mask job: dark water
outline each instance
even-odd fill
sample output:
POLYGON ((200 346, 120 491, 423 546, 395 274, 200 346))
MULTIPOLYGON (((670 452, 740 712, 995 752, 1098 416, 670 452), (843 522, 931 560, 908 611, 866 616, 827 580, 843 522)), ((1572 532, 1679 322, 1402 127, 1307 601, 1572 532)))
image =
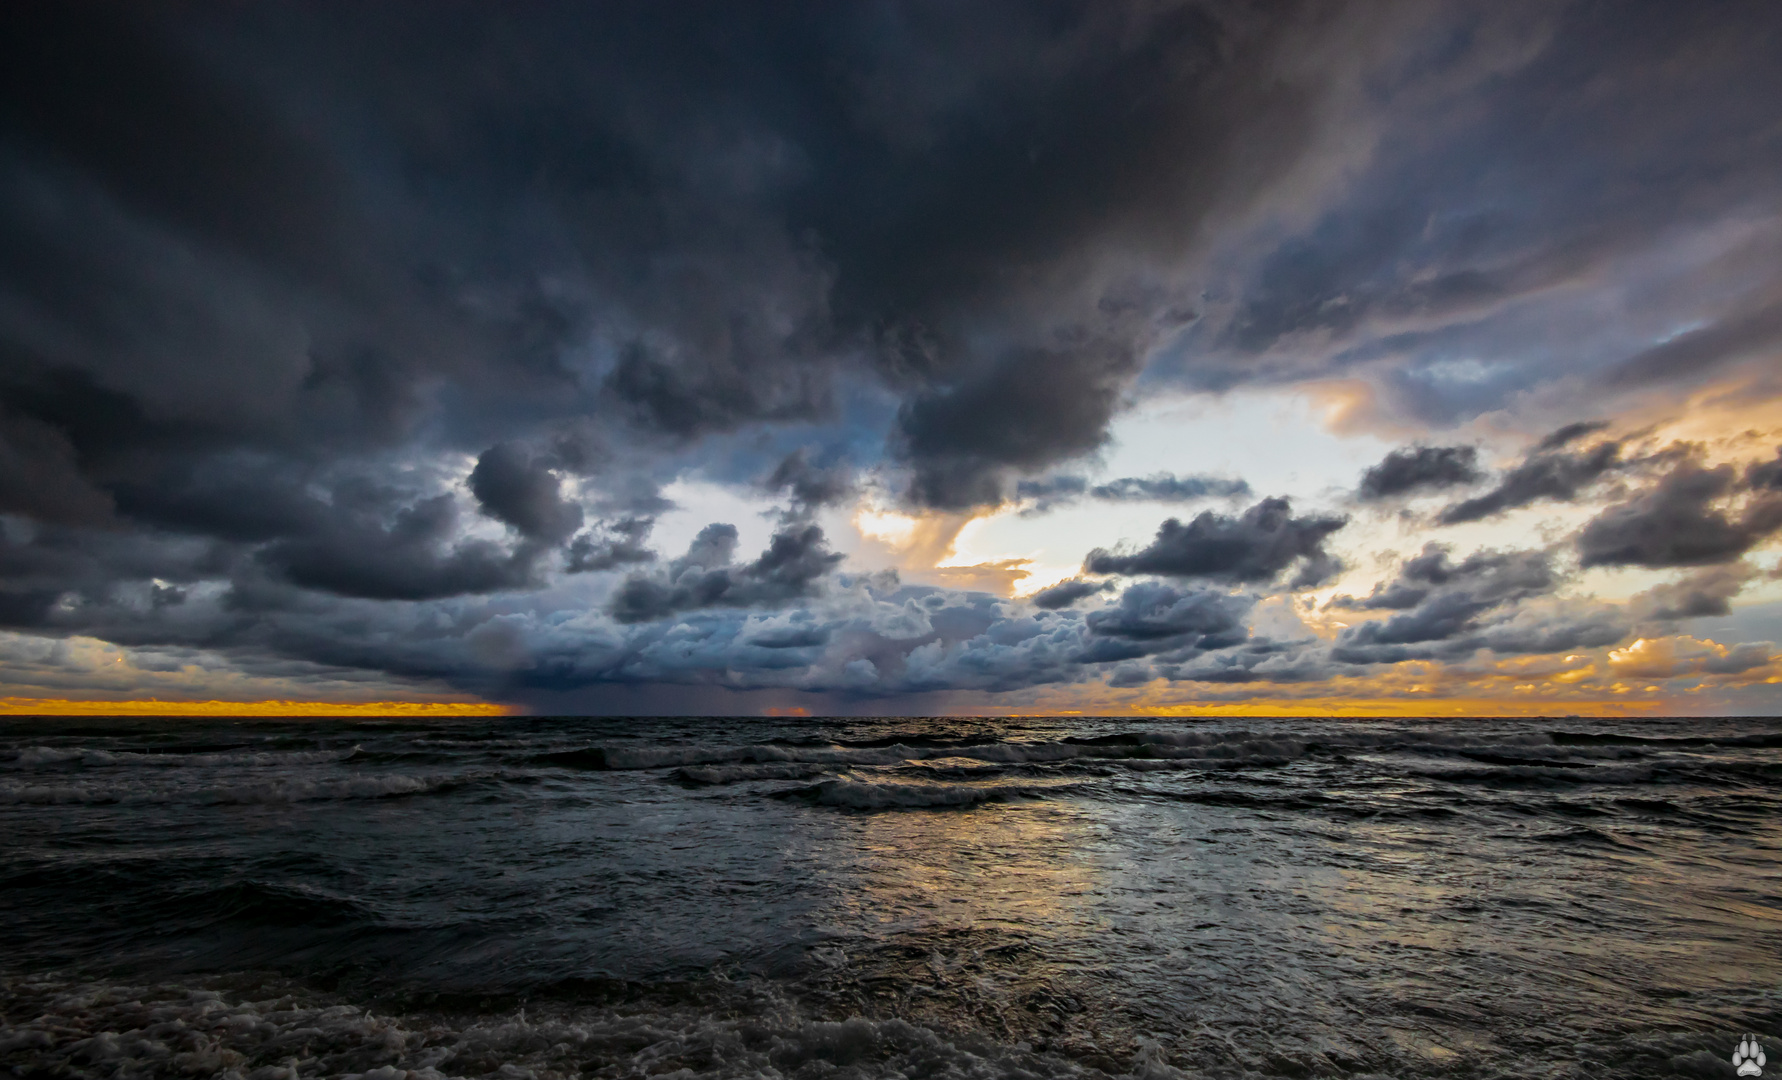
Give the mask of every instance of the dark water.
POLYGON ((1757 720, 1501 721, 529 720, 438 723, 5 721, 0 731, 0 1066, 22 1075, 456 1076, 1466 1076, 1730 1076, 1739 1035, 1757 1032, 1782 1068, 1782 800, 1782 721, 1757 720))

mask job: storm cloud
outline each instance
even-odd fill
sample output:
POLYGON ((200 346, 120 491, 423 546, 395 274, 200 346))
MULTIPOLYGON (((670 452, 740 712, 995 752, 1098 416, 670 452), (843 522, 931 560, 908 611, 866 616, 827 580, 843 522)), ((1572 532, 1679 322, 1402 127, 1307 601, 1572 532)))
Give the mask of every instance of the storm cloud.
POLYGON ((929 3, 878 4, 229 5, 13 4, 0 11, 0 625, 38 642, 79 636, 271 679, 357 681, 594 707, 611 686, 792 690, 857 698, 1085 685, 1301 683, 1376 663, 1611 643, 1631 625, 1738 615, 1782 522, 1773 363, 1782 315, 1782 146, 1774 138, 1776 7, 1760 3, 1612 8, 1578 3, 929 3), (1543 533, 1593 570, 1678 569, 1621 608, 1566 598, 1567 555, 1496 535, 1508 512, 1560 505, 1575 516, 1543 533), (1384 516, 1331 509, 1439 496, 1435 523, 1486 537, 1471 555, 1429 546, 1368 591, 1384 516), (1329 647, 1286 612, 1339 574, 1354 624, 1329 647), (1330 440, 1385 439, 1326 454, 1300 415, 1277 430, 1254 418, 1311 399, 1330 440), (1696 407, 1728 415, 1680 434, 1651 434, 1696 407), (1009 582, 1083 574, 1017 599, 1009 582))

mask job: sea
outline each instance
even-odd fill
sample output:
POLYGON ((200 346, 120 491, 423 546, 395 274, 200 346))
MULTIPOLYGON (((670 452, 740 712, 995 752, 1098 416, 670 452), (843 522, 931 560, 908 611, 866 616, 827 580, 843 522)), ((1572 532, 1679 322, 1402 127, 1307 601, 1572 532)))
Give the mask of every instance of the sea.
POLYGON ((1732 1077, 1737 1048, 1767 1048, 1770 1075, 1782 1064, 1782 719, 1745 719, 617 718, 526 717, 443 721, 10 719, 0 721, 0 1068, 15 1077, 615 1078, 1582 1077, 1732 1077))

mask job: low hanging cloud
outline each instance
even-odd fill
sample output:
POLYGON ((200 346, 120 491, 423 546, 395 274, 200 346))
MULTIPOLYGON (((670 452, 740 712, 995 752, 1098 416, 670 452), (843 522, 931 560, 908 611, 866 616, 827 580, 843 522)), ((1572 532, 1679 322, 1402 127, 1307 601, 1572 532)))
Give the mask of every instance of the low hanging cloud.
POLYGON ((1271 583, 1292 566, 1300 567, 1289 588, 1310 587, 1335 575, 1341 563, 1324 548, 1325 541, 1348 522, 1345 517, 1313 515, 1294 517, 1287 498, 1266 498, 1234 517, 1206 510, 1185 524, 1175 517, 1164 521, 1151 544, 1135 551, 1092 550, 1083 563, 1086 574, 1150 575, 1221 580, 1241 584, 1271 583))

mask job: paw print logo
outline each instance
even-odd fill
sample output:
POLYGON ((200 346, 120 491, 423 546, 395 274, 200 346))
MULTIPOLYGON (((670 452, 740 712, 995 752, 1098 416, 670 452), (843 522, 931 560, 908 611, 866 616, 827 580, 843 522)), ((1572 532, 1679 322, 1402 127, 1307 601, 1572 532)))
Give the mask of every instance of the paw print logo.
POLYGON ((1753 1034, 1743 1038, 1733 1052, 1731 1059, 1737 1070, 1737 1075, 1741 1077, 1756 1077, 1761 1075, 1762 1069, 1767 1060, 1757 1036, 1753 1034))

